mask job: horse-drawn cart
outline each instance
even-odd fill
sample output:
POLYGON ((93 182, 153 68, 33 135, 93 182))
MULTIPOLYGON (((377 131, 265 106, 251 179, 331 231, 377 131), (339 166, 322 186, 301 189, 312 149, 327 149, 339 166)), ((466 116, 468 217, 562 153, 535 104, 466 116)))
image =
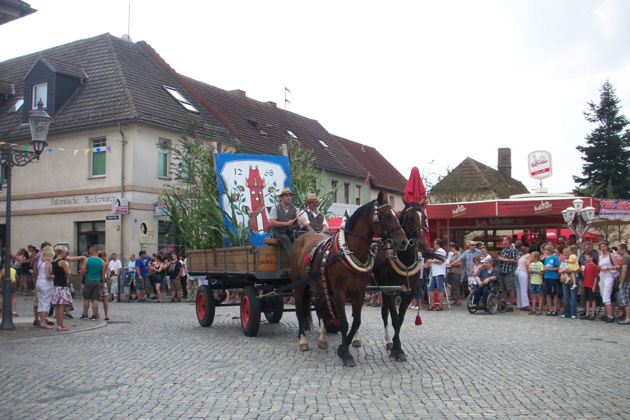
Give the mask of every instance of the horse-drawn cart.
POLYGON ((284 310, 283 295, 290 295, 290 290, 285 293, 274 293, 270 296, 263 295, 290 284, 290 270, 288 258, 281 248, 277 240, 267 237, 264 242, 269 246, 250 246, 187 251, 189 275, 207 278, 209 284, 200 286, 196 299, 196 311, 198 320, 201 326, 208 327, 212 325, 216 307, 240 305, 241 325, 246 336, 256 336, 261 322, 261 313, 263 313, 269 323, 278 323, 282 317, 284 310), (215 291, 227 290, 242 289, 240 302, 223 304, 215 296, 215 291))

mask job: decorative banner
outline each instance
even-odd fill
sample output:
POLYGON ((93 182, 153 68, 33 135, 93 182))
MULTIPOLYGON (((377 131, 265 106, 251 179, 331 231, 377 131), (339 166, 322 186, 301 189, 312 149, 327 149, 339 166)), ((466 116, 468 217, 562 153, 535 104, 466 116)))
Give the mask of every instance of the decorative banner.
POLYGON ((536 179, 541 179, 546 178, 552 175, 551 157, 551 153, 547 151, 541 150, 531 152, 528 156, 528 168, 530 176, 536 179))
MULTIPOLYGON (((234 204, 234 210, 240 224, 250 224, 254 233, 251 239, 252 245, 264 245, 264 238, 270 236, 264 232, 269 224, 268 219, 271 208, 276 205, 276 195, 285 187, 290 187, 290 169, 288 157, 271 155, 219 154, 215 154, 215 159, 220 199, 224 211, 230 215, 232 211, 230 201, 234 204), (229 200, 227 194, 231 195, 229 200)), ((224 217, 226 225, 231 229, 232 223, 228 218, 224 217)))
POLYGON ((614 220, 626 221, 630 221, 630 200, 620 200, 604 199, 600 199, 599 217, 603 219, 614 220))

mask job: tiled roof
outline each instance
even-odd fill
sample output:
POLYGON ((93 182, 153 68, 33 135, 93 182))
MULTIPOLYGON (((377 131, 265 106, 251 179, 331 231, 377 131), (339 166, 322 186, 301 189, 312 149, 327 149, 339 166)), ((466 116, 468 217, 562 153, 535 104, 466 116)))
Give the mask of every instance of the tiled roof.
POLYGON ((459 195, 465 197, 475 193, 481 193, 498 198, 509 198, 510 195, 526 193, 528 192, 527 188, 519 181, 512 178, 508 180, 501 176, 498 171, 488 166, 469 157, 467 157, 445 177, 432 187, 429 195, 435 200, 430 200, 436 203, 435 199, 440 197, 448 197, 446 201, 453 201, 451 197, 459 195))
MULTIPOLYGON (((141 122, 184 132, 193 124, 198 135, 224 141, 233 141, 225 127, 160 66, 152 58, 141 46, 104 33, 95 37, 77 41, 0 63, 0 78, 16 85, 16 96, 23 96, 24 77, 38 58, 42 57, 61 72, 75 74, 81 68, 89 77, 57 114, 50 128, 50 134, 123 122, 141 122), (163 84, 176 89, 201 112, 197 113, 187 111, 164 89, 163 84)), ((9 100, 0 109, 0 137, 3 141, 29 138, 29 127, 22 125, 22 112, 7 114, 14 101, 9 100)))
POLYGON ((30 7, 30 4, 20 0, 0 0, 0 24, 7 23, 21 17, 23 17, 35 12, 37 10, 30 7))
POLYGON ((42 59, 46 62, 53 72, 55 72, 67 75, 72 76, 78 79, 87 79, 87 74, 83 68, 84 67, 74 65, 60 61, 52 59, 42 59))
POLYGON ((403 192, 407 181, 403 175, 386 159, 375 148, 342 138, 338 136, 334 136, 347 151, 355 157, 359 162, 368 172, 375 188, 382 188, 396 192, 403 192))
POLYGON ((257 153, 278 154, 281 144, 286 143, 291 136, 288 132, 293 133, 302 146, 314 150, 315 165, 323 169, 364 178, 367 174, 367 170, 349 153, 337 141, 319 122, 277 107, 274 103, 257 101, 248 97, 241 91, 228 91, 185 77, 186 81, 206 98, 223 115, 233 124, 237 133, 237 137, 244 151, 257 153))

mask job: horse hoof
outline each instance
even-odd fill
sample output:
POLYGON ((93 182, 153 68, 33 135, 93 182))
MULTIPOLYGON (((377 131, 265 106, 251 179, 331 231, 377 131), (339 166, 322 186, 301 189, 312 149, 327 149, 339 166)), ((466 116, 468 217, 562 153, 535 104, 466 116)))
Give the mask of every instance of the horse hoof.
POLYGON ((337 354, 340 358, 344 359, 345 353, 341 346, 340 345, 337 349, 337 354))
POLYGON ((395 359, 399 362, 406 362, 407 360, 406 355, 404 353, 400 352, 400 353, 396 355, 395 359))
POLYGON ((328 343, 325 341, 318 340, 318 348, 324 350, 328 349, 328 343))
POLYGON ((388 350, 392 350, 393 348, 393 343, 386 343, 386 349, 388 350))
POLYGON ((350 356, 343 358, 343 363, 345 367, 355 367, 356 365, 356 363, 354 359, 350 356))
POLYGON ((359 340, 353 340, 351 346, 356 348, 357 347, 361 347, 361 341, 359 340))
POLYGON ((307 344, 300 344, 299 347, 300 351, 308 351, 309 349, 309 345, 307 344))

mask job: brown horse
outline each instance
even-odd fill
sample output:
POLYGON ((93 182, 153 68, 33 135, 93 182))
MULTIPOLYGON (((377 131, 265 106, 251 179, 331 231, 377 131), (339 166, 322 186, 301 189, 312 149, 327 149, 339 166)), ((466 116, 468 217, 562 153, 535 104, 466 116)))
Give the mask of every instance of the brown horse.
POLYGON ((390 204, 385 201, 381 192, 376 199, 358 208, 333 237, 316 233, 307 233, 298 238, 293 247, 291 266, 291 277, 294 282, 308 277, 308 281, 295 287, 294 292, 297 319, 299 324, 299 340, 300 350, 309 350, 305 334, 311 327, 311 298, 313 294, 317 297, 316 306, 321 336, 317 343, 320 348, 328 348, 325 338, 325 328, 338 328, 341 334, 342 341, 336 352, 346 366, 355 366, 355 362, 349 351, 349 342, 359 328, 361 321, 361 311, 366 288, 369 283, 374 260, 371 250, 374 235, 378 235, 387 243, 400 250, 406 249, 408 244, 407 239, 390 204), (351 299, 353 321, 350 330, 345 311, 346 299, 351 299))
MULTIPOLYGON (((405 203, 405 209, 400 213, 399 220, 400 224, 409 240, 409 245, 406 250, 390 251, 381 251, 377 254, 374 269, 374 280, 377 285, 385 286, 402 285, 408 290, 401 294, 401 301, 397 310, 395 297, 394 293, 383 293, 383 304, 381 310, 384 326, 387 349, 391 349, 391 357, 398 361, 405 361, 406 357, 401 347, 400 332, 406 311, 414 295, 414 291, 418 290, 422 268, 422 263, 417 253, 424 253, 427 247, 426 233, 427 227, 427 217, 424 211, 424 199, 419 203, 405 203), (394 335, 392 341, 388 329, 388 318, 391 314, 394 335)), ((353 346, 357 344, 353 340, 353 346)))

